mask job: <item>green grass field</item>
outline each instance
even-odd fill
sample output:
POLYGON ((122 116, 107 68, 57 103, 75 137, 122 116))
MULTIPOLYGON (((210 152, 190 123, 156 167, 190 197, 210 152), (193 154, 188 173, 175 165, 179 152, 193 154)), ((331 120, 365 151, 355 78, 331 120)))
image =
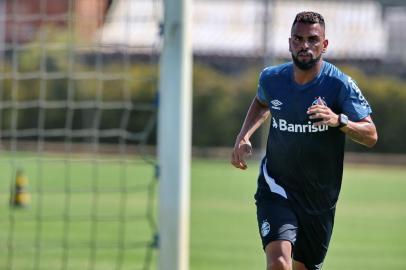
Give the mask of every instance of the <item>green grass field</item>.
MULTIPOLYGON (((66 162, 61 159, 50 157, 40 162, 23 155, 10 162, 8 158, 0 159, 0 269, 6 269, 12 261, 12 269, 20 270, 33 269, 49 270, 62 269, 93 269, 97 270, 112 269, 142 269, 148 243, 153 235, 153 227, 148 222, 148 186, 153 182, 153 168, 141 162, 122 162, 115 160, 104 160, 97 162, 79 160, 66 162), (32 201, 29 208, 11 211, 8 204, 10 185, 17 167, 22 167, 30 181, 32 201), (117 252, 121 246, 125 249, 124 253, 117 252)), ((366 166, 362 167, 346 166, 343 187, 337 210, 335 230, 323 270, 362 269, 368 270, 381 269, 402 270, 406 269, 406 175, 406 168, 366 166)), ((253 195, 255 191, 258 166, 253 161, 247 171, 236 170, 224 161, 194 160, 192 168, 191 243, 190 270, 240 270, 265 269, 264 258, 257 230, 253 195)), ((150 269, 156 269, 154 262, 150 269)))
MULTIPOLYGON (((362 167, 346 166, 341 196, 338 205, 334 232, 328 255, 323 269, 330 270, 355 269, 359 270, 388 269, 406 269, 406 203, 406 168, 372 167, 362 167)), ((192 214, 192 230, 191 269, 195 270, 212 269, 265 269, 264 258, 256 225, 255 206, 252 198, 256 186, 257 164, 252 164, 247 172, 234 169, 225 162, 205 161, 194 162, 193 171, 192 214)))

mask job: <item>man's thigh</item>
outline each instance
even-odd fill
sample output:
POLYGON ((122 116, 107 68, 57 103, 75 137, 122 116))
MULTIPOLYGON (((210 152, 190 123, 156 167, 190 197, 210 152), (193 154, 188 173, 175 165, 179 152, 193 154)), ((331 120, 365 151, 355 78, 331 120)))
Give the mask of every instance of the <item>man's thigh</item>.
POLYGON ((298 262, 296 270, 308 269, 306 270, 321 270, 327 252, 333 229, 335 209, 328 212, 320 215, 309 215, 305 213, 300 213, 296 212, 298 217, 299 227, 297 237, 293 251, 293 259, 298 262), (301 267, 303 263, 306 268, 301 267))
POLYGON ((293 260, 293 270, 308 270, 304 264, 300 262, 293 260))
POLYGON ((287 200, 281 196, 272 194, 272 196, 268 196, 265 198, 257 199, 256 203, 257 207, 257 219, 259 232, 262 242, 263 250, 270 242, 281 240, 285 240, 294 245, 296 239, 298 224, 296 216, 287 200))

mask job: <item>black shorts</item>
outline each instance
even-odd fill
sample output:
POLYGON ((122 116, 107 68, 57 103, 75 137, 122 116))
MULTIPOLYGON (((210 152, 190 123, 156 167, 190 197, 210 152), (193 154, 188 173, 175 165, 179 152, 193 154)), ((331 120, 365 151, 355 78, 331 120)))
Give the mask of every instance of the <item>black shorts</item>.
POLYGON ((270 242, 278 240, 286 240, 291 242, 293 251, 293 259, 302 263, 306 266, 308 270, 320 270, 326 255, 333 229, 335 209, 319 215, 312 215, 299 210, 301 208, 293 207, 289 200, 275 193, 269 192, 264 197, 264 192, 256 192, 257 218, 259 231, 264 249, 270 242), (263 194, 258 196, 259 193, 263 194))

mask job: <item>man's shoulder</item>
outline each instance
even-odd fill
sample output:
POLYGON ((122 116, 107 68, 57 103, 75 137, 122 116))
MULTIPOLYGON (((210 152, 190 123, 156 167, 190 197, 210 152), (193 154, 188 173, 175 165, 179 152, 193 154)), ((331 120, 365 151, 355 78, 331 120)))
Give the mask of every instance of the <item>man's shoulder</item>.
POLYGON ((351 78, 336 66, 328 62, 324 61, 323 71, 323 75, 334 81, 339 84, 346 85, 348 84, 351 78))
POLYGON ((289 62, 285 63, 273 66, 269 66, 263 69, 261 73, 260 78, 261 80, 276 77, 283 76, 287 77, 289 73, 289 69, 290 71, 292 67, 292 62, 289 62))

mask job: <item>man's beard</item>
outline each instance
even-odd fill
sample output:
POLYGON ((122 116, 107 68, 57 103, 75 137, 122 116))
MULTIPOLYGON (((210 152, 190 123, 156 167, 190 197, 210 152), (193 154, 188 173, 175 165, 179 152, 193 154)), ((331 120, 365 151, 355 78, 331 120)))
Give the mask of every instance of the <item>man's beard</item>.
POLYGON ((302 70, 308 70, 312 68, 318 63, 321 58, 321 54, 316 58, 312 58, 307 62, 303 62, 298 59, 298 57, 293 54, 292 53, 292 57, 293 61, 298 68, 302 70))

